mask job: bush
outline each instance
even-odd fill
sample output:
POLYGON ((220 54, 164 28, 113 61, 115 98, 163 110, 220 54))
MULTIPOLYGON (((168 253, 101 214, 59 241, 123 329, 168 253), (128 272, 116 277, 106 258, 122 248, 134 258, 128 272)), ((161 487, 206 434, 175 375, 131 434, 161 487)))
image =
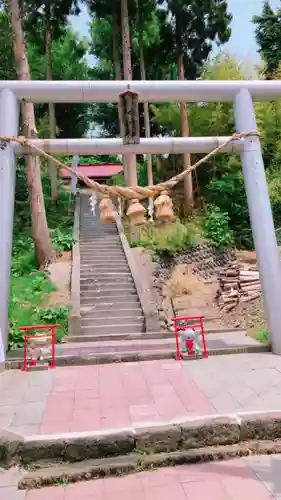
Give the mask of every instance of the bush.
POLYGON ((219 179, 212 180, 207 187, 207 198, 210 204, 214 205, 220 209, 222 213, 226 213, 228 217, 228 227, 232 233, 235 245, 239 248, 253 249, 253 241, 246 196, 244 185, 243 174, 239 171, 234 172, 229 172, 225 174, 219 179))
POLYGON ((157 255, 165 257, 171 257, 179 253, 187 248, 194 247, 197 242, 197 235, 191 223, 182 224, 179 220, 171 224, 158 224, 160 225, 149 224, 142 228, 138 239, 130 242, 132 247, 140 246, 151 250, 157 255))
POLYGON ((229 219, 227 212, 222 212, 220 208, 214 205, 208 207, 203 223, 204 232, 207 239, 213 243, 215 247, 220 248, 225 248, 230 247, 233 243, 233 235, 228 225, 229 219))

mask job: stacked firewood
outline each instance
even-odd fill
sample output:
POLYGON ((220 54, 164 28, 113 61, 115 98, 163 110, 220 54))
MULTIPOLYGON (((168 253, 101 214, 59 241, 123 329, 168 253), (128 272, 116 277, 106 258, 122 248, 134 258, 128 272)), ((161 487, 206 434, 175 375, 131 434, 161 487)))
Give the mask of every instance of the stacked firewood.
POLYGON ((247 265, 245 264, 233 263, 230 264, 220 271, 218 278, 218 283, 219 285, 216 296, 216 301, 218 305, 222 310, 227 312, 233 309, 239 304, 249 302, 261 296, 261 288, 258 270, 256 266, 247 265))

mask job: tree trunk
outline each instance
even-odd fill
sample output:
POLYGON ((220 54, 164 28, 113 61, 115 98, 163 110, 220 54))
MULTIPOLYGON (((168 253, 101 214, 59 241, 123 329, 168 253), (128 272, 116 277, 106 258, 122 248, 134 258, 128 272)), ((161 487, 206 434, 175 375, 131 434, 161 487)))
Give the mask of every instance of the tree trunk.
MULTIPOLYGON (((31 155, 25 157, 27 173, 27 177, 32 229, 32 235, 35 247, 35 251, 37 262, 40 266, 53 260, 54 253, 47 222, 41 179, 39 158, 31 155)), ((30 80, 30 73, 26 50, 25 42, 21 19, 19 4, 18 0, 9 0, 8 5, 9 13, 11 17, 13 41, 13 48, 17 75, 19 80, 30 80)), ((24 125, 24 133, 26 137, 33 138, 37 138, 37 132, 35 123, 34 104, 23 102, 21 108, 24 125)))
MULTIPOLYGON (((184 190, 185 210, 188 211, 194 206, 193 185, 192 178, 192 171, 184 177, 184 190)), ((181 125, 181 133, 182 137, 188 137, 189 133, 188 110, 186 102, 182 102, 180 105, 181 125)), ((179 80, 184 80, 184 74, 183 57, 181 54, 178 58, 178 76, 179 80)), ((191 164, 190 153, 183 153, 183 170, 187 169, 191 164)))
MULTIPOLYGON (((151 135, 150 128, 149 106, 147 102, 144 102, 143 105, 144 113, 145 135, 146 138, 150 138, 151 135)), ((148 185, 153 185, 153 181, 152 158, 152 154, 148 154, 147 157, 147 171, 148 185)), ((144 52, 142 47, 140 45, 140 64, 141 80, 146 80, 146 72, 145 67, 144 52)), ((149 206, 152 211, 153 208, 153 198, 149 198, 149 206)))
MULTIPOLYGON (((119 49, 118 40, 119 36, 118 17, 116 9, 116 3, 113 7, 112 18, 112 23, 113 45, 113 58, 115 73, 115 79, 120 81, 122 80, 121 63, 119 49)), ((122 138, 124 134, 122 118, 122 113, 119 101, 118 104, 118 113, 119 123, 120 135, 122 138)), ((122 160, 123 161, 124 177, 125 183, 128 184, 127 165, 127 159, 126 155, 123 155, 122 160)))
MULTIPOLYGON (((122 43, 123 51, 123 64, 124 80, 132 80, 132 72, 131 55, 130 32, 128 10, 128 4, 127 0, 121 0, 121 17, 122 29, 123 45, 122 43)), ((128 184, 132 186, 137 186, 137 176, 136 155, 132 154, 126 156, 128 184)))
MULTIPOLYGON (((46 72, 47 80, 50 81, 52 80, 52 33, 50 29, 46 29, 45 45, 46 47, 46 72)), ((58 197, 58 183, 57 168, 55 163, 51 160, 49 160, 49 167, 51 178, 51 196, 53 204, 56 204, 58 197)), ((49 109, 49 121, 50 137, 51 139, 56 138, 56 126, 55 107, 54 103, 49 103, 48 107, 49 109)))

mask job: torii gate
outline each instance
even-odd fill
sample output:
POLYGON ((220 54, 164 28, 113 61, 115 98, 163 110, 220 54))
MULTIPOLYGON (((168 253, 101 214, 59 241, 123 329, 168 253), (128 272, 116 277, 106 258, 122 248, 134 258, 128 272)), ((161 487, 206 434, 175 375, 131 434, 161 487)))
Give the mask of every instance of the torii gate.
MULTIPOLYGON (((36 103, 107 102, 118 102, 118 95, 129 90, 138 93, 139 102, 198 102, 233 101, 237 133, 255 131, 257 128, 252 98, 259 101, 279 99, 281 95, 281 81, 200 81, 0 81, 0 136, 18 136, 19 104, 22 99, 36 103)), ((255 134, 245 139, 234 141, 220 152, 236 151, 240 153, 250 216, 260 274, 260 278, 273 353, 281 356, 281 271, 280 262, 259 137, 255 134)), ((161 138, 141 139, 139 144, 123 144, 122 139, 33 139, 33 143, 52 154, 64 154, 75 155, 149 153, 208 153, 228 139, 225 137, 161 138)), ((0 328, 4 345, 7 346, 8 332, 8 308, 13 225, 15 174, 15 155, 36 154, 33 150, 9 143, 0 149, 0 318, 0 328)))

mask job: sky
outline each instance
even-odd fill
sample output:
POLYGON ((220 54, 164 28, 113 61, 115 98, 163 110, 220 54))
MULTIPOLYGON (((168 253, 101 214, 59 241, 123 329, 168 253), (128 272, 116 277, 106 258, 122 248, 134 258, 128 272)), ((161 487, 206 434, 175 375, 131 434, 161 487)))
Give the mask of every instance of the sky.
MULTIPOLYGON (((233 14, 232 29, 232 35, 230 40, 224 47, 224 51, 233 56, 240 62, 249 62, 249 64, 254 64, 260 62, 254 35, 254 26, 251 22, 252 17, 260 13, 262 9, 263 0, 228 0, 229 10, 233 14)), ((86 9, 83 9, 79 17, 71 17, 71 21, 75 30, 83 37, 87 36, 89 19, 86 9)), ((281 6, 281 0, 270 0, 271 7, 275 9, 276 7, 281 6)), ((94 62, 91 58, 89 62, 94 62)))

